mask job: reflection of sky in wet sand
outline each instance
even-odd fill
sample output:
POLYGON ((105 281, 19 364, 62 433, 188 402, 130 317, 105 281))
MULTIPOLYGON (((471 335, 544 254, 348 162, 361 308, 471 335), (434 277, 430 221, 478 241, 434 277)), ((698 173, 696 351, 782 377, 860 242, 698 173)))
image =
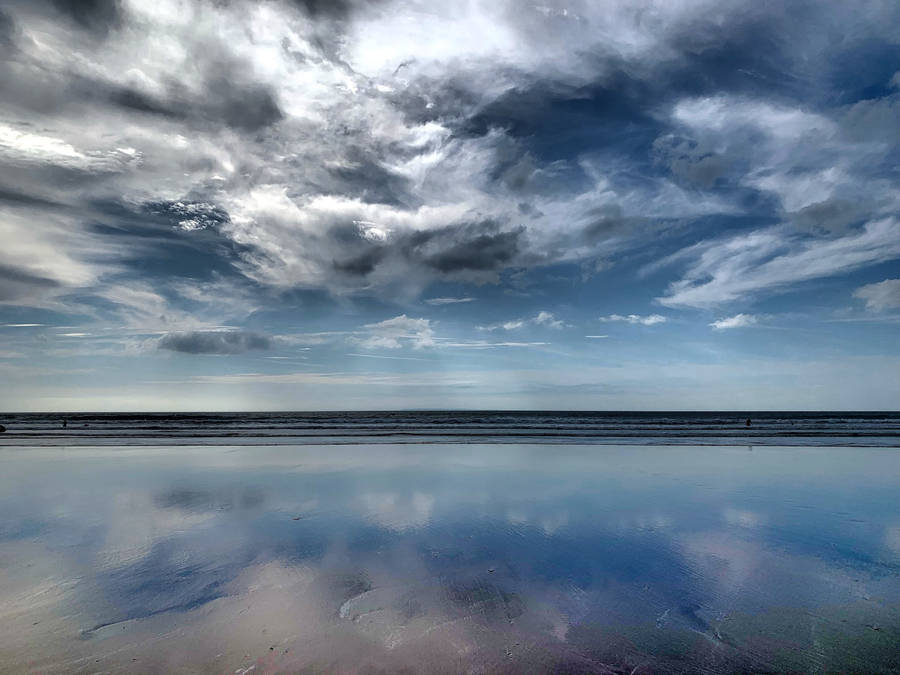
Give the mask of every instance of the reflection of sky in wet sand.
POLYGON ((891 450, 498 446, 380 446, 337 447, 74 449, 3 449, 0 482, 0 670, 56 672, 109 670, 215 672, 299 670, 539 671, 610 672, 774 670, 887 670, 900 667, 900 583, 900 453, 891 450))

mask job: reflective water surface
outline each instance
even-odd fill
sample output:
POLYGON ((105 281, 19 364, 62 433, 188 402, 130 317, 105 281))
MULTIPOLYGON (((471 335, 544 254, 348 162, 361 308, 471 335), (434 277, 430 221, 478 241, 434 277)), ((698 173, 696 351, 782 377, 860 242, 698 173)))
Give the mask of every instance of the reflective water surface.
POLYGON ((900 450, 843 448, 478 445, 381 445, 237 447, 1 448, 0 462, 0 672, 49 672, 581 672, 894 671, 900 668, 900 450))

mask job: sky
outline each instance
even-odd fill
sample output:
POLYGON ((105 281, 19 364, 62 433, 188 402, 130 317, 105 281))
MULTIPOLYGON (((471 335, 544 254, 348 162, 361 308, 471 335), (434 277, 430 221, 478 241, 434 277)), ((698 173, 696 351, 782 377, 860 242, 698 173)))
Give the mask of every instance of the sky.
POLYGON ((760 2, 721 0, 470 0, 456 3, 403 0, 6 0, 0 14, 0 411, 273 410, 437 408, 646 410, 723 409, 900 410, 900 2, 760 2))

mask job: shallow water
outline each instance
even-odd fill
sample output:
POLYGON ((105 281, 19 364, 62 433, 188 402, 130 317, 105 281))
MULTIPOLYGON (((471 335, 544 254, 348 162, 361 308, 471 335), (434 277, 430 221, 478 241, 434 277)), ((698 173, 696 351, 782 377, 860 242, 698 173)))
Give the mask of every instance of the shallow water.
POLYGON ((815 447, 669 447, 562 445, 338 445, 334 446, 0 448, 0 666, 2 672, 397 672, 640 672, 831 671, 896 672, 900 665, 900 452, 890 449, 815 447))

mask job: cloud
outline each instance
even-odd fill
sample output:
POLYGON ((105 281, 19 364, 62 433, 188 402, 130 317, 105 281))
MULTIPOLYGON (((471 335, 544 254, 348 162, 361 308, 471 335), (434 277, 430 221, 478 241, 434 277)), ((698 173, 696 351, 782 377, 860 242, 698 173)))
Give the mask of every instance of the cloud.
MULTIPOLYGON (((620 308, 655 295, 663 307, 717 308, 711 318, 732 316, 751 299, 900 258, 895 160, 900 150, 896 80, 897 3, 829 4, 827 12, 808 2, 774 10, 770 3, 648 0, 428 3, 399 0, 279 0, 270 2, 9 0, 0 18, 0 169, 0 297, 6 321, 46 321, 93 334, 85 350, 116 330, 138 342, 156 334, 223 333, 257 309, 268 334, 290 333, 301 315, 309 333, 288 338, 350 352, 348 341, 377 350, 533 348, 532 339, 580 318, 576 299, 603 288, 620 308), (480 334, 516 340, 471 340, 454 313, 470 315, 501 292, 516 293, 516 307, 493 329, 523 332, 480 334), (456 295, 426 300, 448 323, 407 316, 421 296, 456 295), (540 283, 551 274, 584 269, 582 281, 540 283), (358 316, 359 330, 329 330, 349 315, 358 316), (654 271, 630 284, 630 273, 641 266, 654 271)), ((612 315, 605 320, 652 327, 662 315, 612 315)))
POLYGON ((653 314, 644 316, 633 314, 625 316, 617 314, 613 314, 608 316, 600 317, 599 320, 605 322, 626 322, 632 324, 636 324, 648 326, 654 325, 666 322, 667 318, 661 315, 653 314))
POLYGON ((120 2, 116 0, 52 0, 53 7, 81 27, 101 33, 105 33, 118 24, 120 19, 120 2))
POLYGON ((269 350, 272 345, 272 339, 264 335, 242 331, 194 331, 192 332, 169 333, 159 338, 155 345, 160 349, 189 354, 207 354, 230 355, 240 354, 252 350, 269 350))
POLYGON ((491 272, 506 266, 518 253, 520 245, 519 241, 524 231, 522 227, 507 231, 499 231, 499 225, 492 222, 471 224, 418 233, 408 239, 408 253, 422 260, 424 264, 446 274, 452 274, 458 272, 491 272))
POLYGON ((493 331, 498 330, 516 330, 529 325, 541 326, 557 330, 561 329, 567 326, 564 321, 557 319, 553 313, 543 310, 534 316, 529 318, 521 318, 484 326, 478 326, 479 330, 493 331))
MULTIPOLYGON (((733 47, 747 20, 745 9, 722 8, 723 38, 706 24, 706 1, 651 2, 652 26, 632 4, 523 7, 518 3, 477 3, 437 9, 407 2, 179 3, 56 2, 55 10, 45 3, 12 2, 8 37, 16 46, 16 67, 3 70, 0 185, 26 209, 47 208, 58 202, 87 210, 101 198, 141 206, 189 233, 213 230, 238 258, 236 268, 255 282, 280 289, 303 288, 414 296, 436 278, 495 284, 506 269, 603 258, 644 245, 647 230, 669 231, 654 219, 676 219, 736 210, 727 200, 680 186, 676 175, 635 181, 654 137, 667 134, 664 111, 703 78, 685 76, 708 65, 699 54, 731 47, 731 63, 756 68, 754 50, 733 47), (602 117, 610 138, 585 138, 579 115, 602 117), (565 158, 549 158, 542 147, 560 137, 571 138, 565 158), (631 125, 642 147, 630 147, 618 130, 631 125), (88 39, 72 25, 102 33, 103 40, 88 39)), ((140 277, 141 264, 126 252, 97 261, 87 240, 83 246, 54 245, 99 278, 124 266, 140 277)), ((96 239, 91 214, 72 212, 68 228, 96 239)), ((672 120, 686 129, 705 112, 685 102, 672 120)), ((776 19, 754 11, 752 19, 774 29, 776 19)), ((715 86, 732 86, 711 71, 709 81, 715 86)), ((668 166, 671 154, 661 150, 660 166, 668 166)))
POLYGON ((683 278, 670 284, 665 295, 657 300, 667 306, 712 307, 764 292, 779 292, 801 282, 848 272, 900 256, 900 222, 893 217, 867 223, 862 229, 843 236, 824 239, 803 237, 783 227, 770 228, 702 243, 677 252, 665 262, 672 263, 686 259, 690 261, 683 278))
POLYGON ((439 347, 448 348, 474 349, 478 350, 483 349, 490 349, 500 347, 506 347, 519 348, 549 345, 551 343, 541 341, 533 342, 509 341, 488 342, 481 340, 467 340, 465 341, 445 341, 437 343, 439 347))
POLYGON ((562 329, 566 324, 561 320, 556 319, 553 313, 545 311, 540 311, 532 320, 536 325, 540 325, 554 329, 562 329))
POLYGON ((745 327, 755 325, 759 317, 749 314, 740 313, 730 317, 724 318, 714 321, 709 324, 714 330, 720 330, 745 327))
POLYGON ((5 302, 19 304, 25 304, 32 301, 45 292, 56 288, 61 284, 56 280, 26 270, 0 264, 0 304, 5 302))
POLYGON ((148 202, 144 207, 152 213, 167 217, 182 230, 191 231, 213 227, 229 221, 229 216, 222 208, 206 202, 164 201, 160 202, 148 202))
POLYGON ((411 346, 416 349, 435 346, 434 333, 430 320, 422 318, 410 318, 404 314, 399 316, 376 323, 366 325, 365 329, 370 334, 366 337, 350 339, 362 347, 372 349, 398 349, 404 346, 411 346))
POLYGON ((868 284, 857 289, 853 292, 854 297, 864 300, 868 309, 875 311, 880 311, 900 307, 900 279, 887 279, 881 282, 868 284))

